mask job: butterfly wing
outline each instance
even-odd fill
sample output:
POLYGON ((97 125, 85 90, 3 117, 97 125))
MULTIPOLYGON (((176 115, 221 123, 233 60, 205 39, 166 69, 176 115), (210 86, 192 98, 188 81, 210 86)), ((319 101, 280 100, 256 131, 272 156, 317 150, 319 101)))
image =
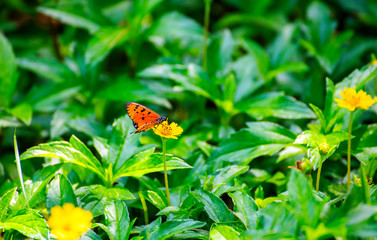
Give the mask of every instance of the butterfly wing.
POLYGON ((133 124, 136 129, 134 132, 141 132, 146 131, 152 128, 156 125, 167 119, 165 118, 160 116, 160 115, 146 107, 140 104, 133 102, 127 102, 126 107, 127 113, 133 122, 133 124))

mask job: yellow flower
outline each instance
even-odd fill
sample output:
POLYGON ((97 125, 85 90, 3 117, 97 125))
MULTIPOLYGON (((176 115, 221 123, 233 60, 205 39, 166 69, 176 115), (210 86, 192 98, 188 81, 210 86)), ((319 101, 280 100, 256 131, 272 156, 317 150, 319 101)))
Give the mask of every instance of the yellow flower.
POLYGON ((154 133, 162 137, 166 138, 170 138, 177 139, 177 137, 175 136, 181 135, 183 131, 182 127, 178 126, 178 124, 173 122, 169 125, 167 121, 165 121, 163 122, 153 129, 154 133))
POLYGON ((91 222, 93 217, 91 211, 86 211, 78 207, 76 207, 71 203, 66 203, 62 206, 56 206, 51 209, 51 215, 48 220, 48 224, 51 229, 51 233, 59 240, 76 240, 80 238, 80 236, 90 229, 92 223, 91 222))
POLYGON ((343 99, 339 99, 335 98, 335 100, 338 104, 339 107, 346 108, 351 111, 353 111, 358 107, 362 109, 367 109, 373 105, 377 100, 377 98, 372 99, 372 97, 365 92, 361 90, 360 89, 358 93, 357 94, 355 89, 351 88, 345 88, 343 92, 342 90, 340 93, 343 99))
POLYGON ((373 65, 377 65, 377 60, 374 60, 370 63, 373 65))

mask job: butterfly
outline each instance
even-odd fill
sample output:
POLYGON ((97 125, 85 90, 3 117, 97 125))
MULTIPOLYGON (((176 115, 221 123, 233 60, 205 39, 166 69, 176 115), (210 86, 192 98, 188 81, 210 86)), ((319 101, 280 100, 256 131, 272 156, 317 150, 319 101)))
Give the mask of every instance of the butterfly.
POLYGON ((128 102, 127 101, 126 106, 127 113, 133 122, 133 126, 137 129, 131 133, 137 133, 147 131, 163 122, 167 120, 167 118, 165 117, 161 117, 160 115, 144 106, 140 104, 133 102, 128 102))

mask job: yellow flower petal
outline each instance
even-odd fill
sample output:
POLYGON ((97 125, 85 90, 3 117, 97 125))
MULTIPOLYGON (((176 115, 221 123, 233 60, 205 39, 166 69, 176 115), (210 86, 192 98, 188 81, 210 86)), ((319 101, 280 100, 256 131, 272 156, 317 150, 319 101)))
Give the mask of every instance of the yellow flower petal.
POLYGON ((167 121, 164 121, 156 127, 153 130, 155 134, 165 138, 168 138, 177 139, 177 136, 182 134, 183 130, 177 123, 173 122, 169 125, 167 121))
POLYGON ((51 209, 51 215, 48 220, 48 224, 51 229, 51 233, 59 240, 75 240, 80 238, 80 236, 90 229, 92 223, 91 222, 93 217, 90 211, 86 211, 78 207, 76 207, 71 203, 66 203, 62 206, 56 206, 51 209))
POLYGON ((356 94, 356 90, 353 88, 345 88, 344 91, 341 91, 340 94, 342 98, 343 99, 339 99, 335 98, 334 100, 337 102, 339 107, 346 108, 351 111, 354 111, 356 108, 367 109, 377 102, 377 98, 372 99, 372 97, 362 90, 359 90, 356 94))

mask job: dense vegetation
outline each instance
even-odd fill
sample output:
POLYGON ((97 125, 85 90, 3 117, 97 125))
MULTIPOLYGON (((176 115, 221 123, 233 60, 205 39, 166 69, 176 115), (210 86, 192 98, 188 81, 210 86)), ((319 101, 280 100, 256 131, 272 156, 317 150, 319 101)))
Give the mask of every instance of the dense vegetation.
MULTIPOLYGON (((377 2, 365 0, 334 1, 266 0, 192 0, 188 1, 160 0, 36 0, 30 1, 2 0, 0 7, 0 239, 71 239, 66 236, 58 236, 57 227, 64 215, 56 206, 74 210, 78 220, 69 222, 74 228, 82 218, 90 228, 80 239, 347 239, 377 239, 377 186, 374 179, 377 168, 377 126, 376 122, 377 68, 377 2), (124 106, 130 101, 140 103, 183 128, 183 133, 176 139, 161 138, 154 130, 131 134, 135 128, 124 106), (167 197, 164 169, 166 163, 170 193, 167 197)), ((86 230, 72 230, 78 236, 86 230)))

